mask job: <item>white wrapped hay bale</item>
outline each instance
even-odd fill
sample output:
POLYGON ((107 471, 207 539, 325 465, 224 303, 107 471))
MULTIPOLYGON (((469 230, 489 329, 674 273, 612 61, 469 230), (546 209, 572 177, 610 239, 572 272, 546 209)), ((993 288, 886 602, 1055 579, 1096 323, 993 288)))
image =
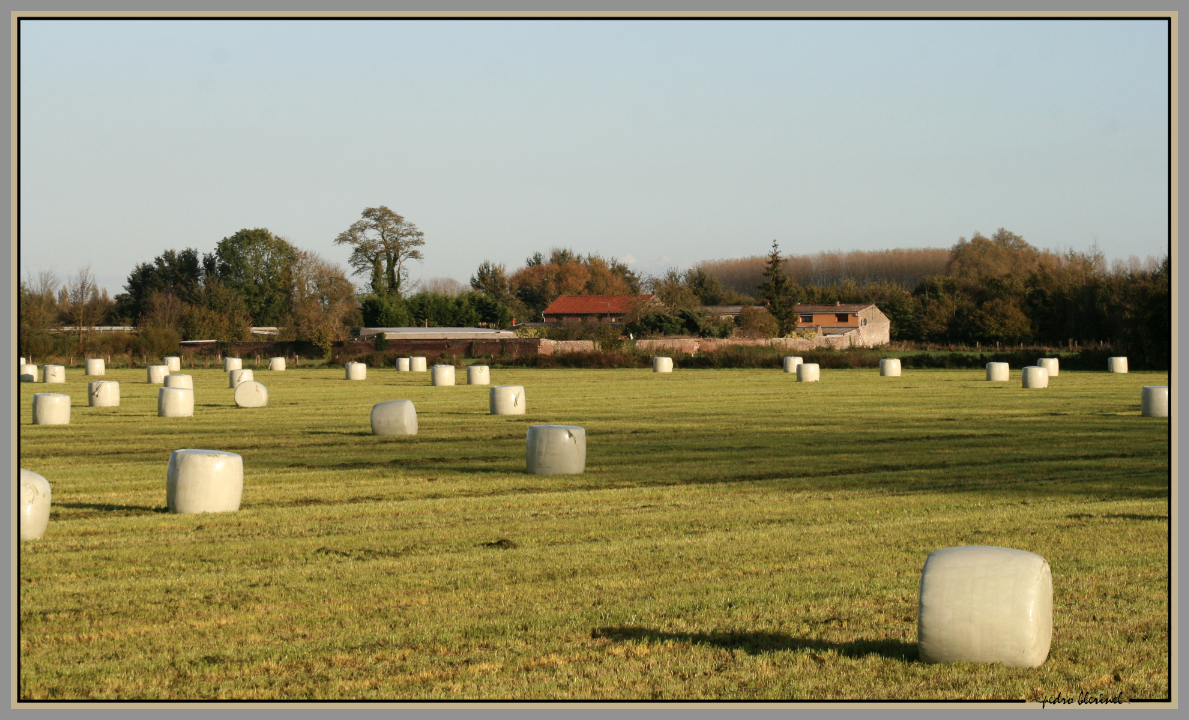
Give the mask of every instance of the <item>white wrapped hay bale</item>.
POLYGON ((23 357, 19 357, 19 360, 18 365, 25 365, 26 361, 25 357, 21 356, 23 357))
POLYGON ((370 416, 370 421, 373 435, 388 436, 417 435, 418 423, 415 407, 412 401, 403 399, 379 403, 373 406, 370 416))
POLYGON ((44 534, 47 527, 51 508, 51 489, 47 480, 40 474, 21 468, 19 476, 19 540, 23 541, 40 539, 44 534))
POLYGON ((783 358, 782 364, 784 373, 795 374, 797 371, 797 367, 803 363, 802 357, 798 356, 788 356, 783 358))
POLYGON ((101 376, 105 375, 105 361, 101 358, 97 359, 93 358, 88 358, 85 362, 85 376, 101 376))
POLYGON ((1022 388, 1047 388, 1049 375, 1046 368, 1038 366, 1027 366, 1022 369, 1022 388))
POLYGON ((171 374, 164 377, 164 387, 193 389, 193 377, 188 374, 171 374))
POLYGON ((239 407, 244 408, 255 408, 267 406, 268 398, 267 388, 259 382, 247 380, 238 385, 235 390, 234 397, 235 404, 239 407))
POLYGON ((36 382, 38 377, 38 366, 31 364, 23 364, 19 366, 18 373, 19 382, 36 382))
POLYGON ((485 365, 472 365, 467 367, 467 385, 489 385, 490 379, 489 367, 485 365))
POLYGON ((991 362, 986 365, 986 380, 998 382, 1003 381, 1008 381, 1010 377, 1009 363, 1003 362, 991 362))
POLYGON ((162 358, 170 373, 181 372, 181 358, 178 356, 169 356, 162 358))
POLYGON ((194 395, 192 389, 176 387, 161 387, 158 392, 158 417, 192 417, 194 413, 194 395))
POLYGON ((528 428, 526 439, 526 472, 530 474, 544 475, 563 474, 580 474, 584 472, 586 453, 586 435, 584 429, 576 426, 558 425, 535 425, 528 428))
POLYGON ((491 415, 524 415, 526 410, 525 392, 523 386, 496 386, 489 389, 489 403, 491 415))
POLYGON ((406 357, 396 358, 396 365, 397 371, 402 372, 406 372, 410 371, 410 358, 406 357))
POLYGON ((224 372, 229 372, 233 370, 242 369, 242 359, 238 358, 224 357, 223 362, 224 372))
POLYGON ((146 368, 147 378, 147 383, 152 384, 163 384, 164 380, 164 377, 168 375, 168 367, 165 365, 151 365, 146 368))
POLYGON ((415 372, 423 372, 427 371, 427 361, 425 357, 410 357, 410 371, 415 372))
POLYGON ((236 511, 240 507, 243 488, 243 465, 241 456, 233 453, 199 449, 174 450, 170 456, 167 479, 167 508, 174 513, 191 513, 236 511))
POLYGON ((357 362, 348 362, 345 367, 345 380, 366 380, 366 364, 357 362))
POLYGON ((433 365, 431 373, 431 384, 434 386, 455 386, 455 368, 451 365, 433 365))
POLYGON ((65 367, 61 365, 45 365, 44 370, 43 379, 44 383, 65 383, 66 379, 65 374, 65 367))
POLYGON ((254 380, 254 372, 250 369, 235 369, 228 372, 229 380, 229 387, 233 389, 237 388, 241 383, 254 380))
POLYGON ((1143 386, 1141 393, 1141 417, 1169 417, 1169 395, 1167 386, 1143 386))
POLYGON ((119 383, 115 381, 96 381, 88 383, 88 404, 92 407, 118 407, 120 403, 120 390, 119 383))
POLYGON ((899 359, 893 358, 884 358, 880 360, 880 376, 885 377, 901 377, 901 363, 899 359))
POLYGON ((1047 371, 1049 377, 1057 377, 1059 373, 1059 365, 1058 358, 1040 358, 1037 362, 1037 366, 1042 367, 1047 371))
POLYGON ((1050 567, 1045 559, 1032 553, 1008 548, 981 546, 963 546, 936 550, 928 556, 922 573, 919 592, 918 643, 921 660, 928 663, 968 662, 985 663, 1002 663, 1008 667, 1037 667, 1044 662, 1050 649, 1052 630, 1052 583, 1050 567))
POLYGON ((283 357, 273 357, 269 359, 268 366, 268 371, 286 371, 286 359, 283 357))
POLYGON ((802 363, 797 366, 797 378, 798 382, 816 382, 820 380, 820 371, 819 364, 812 364, 802 363))
POLYGON ((671 357, 653 357, 653 373, 671 373, 673 369, 673 362, 671 357))
POLYGON ((37 425, 65 425, 70 423, 70 397, 64 394, 52 393, 37 393, 33 395, 32 412, 32 424, 37 425))
POLYGON ((1124 374, 1128 373, 1128 362, 1127 357, 1110 357, 1108 360, 1108 372, 1113 373, 1124 374))

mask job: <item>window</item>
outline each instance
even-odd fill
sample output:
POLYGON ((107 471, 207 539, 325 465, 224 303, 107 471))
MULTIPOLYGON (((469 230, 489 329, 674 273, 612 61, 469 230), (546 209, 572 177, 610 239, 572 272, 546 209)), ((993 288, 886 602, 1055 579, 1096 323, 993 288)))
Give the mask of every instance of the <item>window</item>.
POLYGON ((861 326, 865 326, 867 324, 867 320, 868 319, 864 318, 862 319, 861 320, 861 326))
POLYGON ((850 317, 848 313, 837 313, 836 316, 836 321, 841 324, 845 324, 848 323, 850 317))
POLYGON ((801 315, 800 318, 801 322, 808 324, 812 324, 813 320, 813 315, 809 314, 801 315))

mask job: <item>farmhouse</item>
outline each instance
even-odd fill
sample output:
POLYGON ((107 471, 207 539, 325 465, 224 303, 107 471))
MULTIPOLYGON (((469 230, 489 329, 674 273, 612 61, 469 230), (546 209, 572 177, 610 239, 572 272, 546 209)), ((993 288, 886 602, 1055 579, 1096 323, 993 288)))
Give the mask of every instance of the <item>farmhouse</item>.
POLYGON ((815 329, 821 336, 850 336, 852 346, 871 347, 887 344, 890 340, 890 320, 872 303, 848 304, 836 303, 832 305, 795 305, 798 330, 815 329))
POLYGON ((647 295, 587 296, 574 296, 566 295, 560 296, 543 311, 543 315, 545 323, 576 322, 599 322, 622 323, 626 315, 634 308, 653 302, 654 294, 647 295))

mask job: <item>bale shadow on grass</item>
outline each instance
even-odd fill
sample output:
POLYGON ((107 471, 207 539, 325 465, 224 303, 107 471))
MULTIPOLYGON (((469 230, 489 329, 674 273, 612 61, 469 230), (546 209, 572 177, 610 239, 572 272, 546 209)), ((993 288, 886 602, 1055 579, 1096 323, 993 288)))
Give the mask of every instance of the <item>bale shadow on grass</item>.
POLYGON ((592 638, 605 638, 615 642, 657 642, 672 641, 711 646, 732 650, 741 650, 753 655, 772 652, 808 650, 823 652, 832 650, 842 656, 850 658, 862 658, 873 654, 890 659, 914 663, 919 656, 917 643, 908 643, 898 640, 864 640, 842 643, 835 643, 811 638, 795 637, 782 633, 758 632, 727 632, 693 633, 668 632, 637 626, 597 627, 592 630, 592 638))
POLYGON ((125 505, 106 503, 76 503, 54 502, 54 508, 64 508, 99 511, 105 513, 118 513, 124 515, 151 514, 165 514, 169 512, 167 506, 147 506, 125 505))

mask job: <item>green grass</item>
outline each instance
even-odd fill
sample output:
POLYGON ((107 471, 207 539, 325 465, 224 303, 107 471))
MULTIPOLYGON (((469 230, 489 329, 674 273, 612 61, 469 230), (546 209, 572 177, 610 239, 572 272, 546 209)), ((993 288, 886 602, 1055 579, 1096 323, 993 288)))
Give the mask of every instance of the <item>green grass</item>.
POLYGON ((492 382, 526 386, 528 416, 489 417, 486 387, 430 388, 427 374, 370 368, 366 382, 346 382, 340 369, 292 368, 283 373, 255 370, 271 394, 267 409, 236 409, 222 371, 195 369, 196 417, 156 418, 156 393, 141 369, 108 372, 122 387, 120 408, 86 408, 85 377, 73 368, 65 385, 20 386, 20 465, 45 475, 53 487, 53 512, 45 538, 20 544, 20 698, 485 699, 1030 699, 1087 692, 1136 698, 1169 697, 1169 423, 1139 416, 1140 387, 1169 381, 1165 373, 1062 372, 1046 390, 1022 390, 1017 368, 1010 383, 986 383, 981 370, 906 370, 902 378, 881 378, 873 370, 824 370, 818 384, 799 384, 781 371, 761 370, 492 370, 492 382), (1054 634, 1049 660, 1037 670, 968 664, 926 665, 917 660, 916 617, 920 570, 931 550, 965 544, 1006 546, 1038 553, 1050 561, 1054 580, 1054 634), (164 511, 168 453, 177 448, 211 448, 244 455, 244 507, 236 513, 173 516, 164 511), (576 424, 588 429, 587 471, 578 477, 524 475, 524 431, 540 423, 576 424), (419 436, 372 437, 367 415, 375 402, 411 398, 419 411, 419 436), (30 426, 32 392, 71 394, 71 426, 30 426))

